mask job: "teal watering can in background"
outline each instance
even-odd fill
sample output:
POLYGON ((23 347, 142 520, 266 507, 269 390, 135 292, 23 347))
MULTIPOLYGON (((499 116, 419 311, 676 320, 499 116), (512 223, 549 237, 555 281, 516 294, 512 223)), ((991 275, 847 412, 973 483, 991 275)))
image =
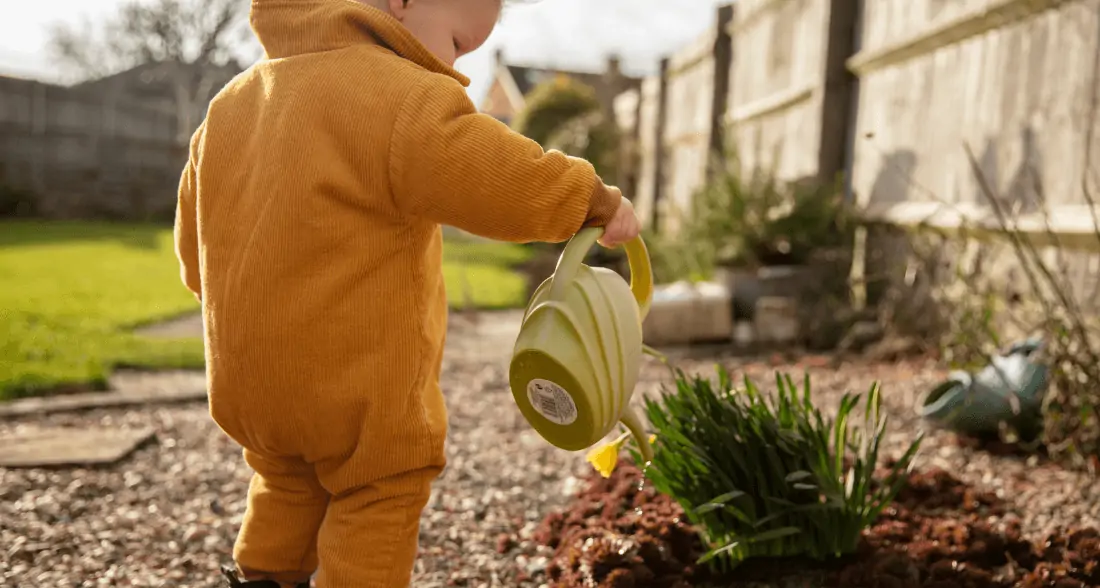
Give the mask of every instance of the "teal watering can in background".
POLYGON ((1042 431, 1042 405, 1049 379, 1048 368, 1036 359, 1043 345, 1037 340, 1030 340, 1012 346, 1005 355, 992 357, 990 363, 974 375, 964 371, 951 372, 949 378, 928 392, 922 399, 917 409, 922 418, 959 433, 978 436, 996 434, 1002 423, 1012 425, 1025 441, 1035 437, 1042 431))
POLYGON ((645 438, 642 422, 629 405, 639 374, 643 352, 642 323, 648 312, 654 291, 652 270, 646 245, 639 237, 624 245, 630 269, 630 284, 612 270, 584 265, 584 257, 602 234, 602 229, 589 228, 578 232, 567 244, 552 275, 537 288, 527 306, 510 365, 510 385, 515 401, 524 417, 543 438, 558 448, 575 451, 590 447, 602 439, 620 422, 629 429, 644 460, 651 461, 652 450, 645 438))

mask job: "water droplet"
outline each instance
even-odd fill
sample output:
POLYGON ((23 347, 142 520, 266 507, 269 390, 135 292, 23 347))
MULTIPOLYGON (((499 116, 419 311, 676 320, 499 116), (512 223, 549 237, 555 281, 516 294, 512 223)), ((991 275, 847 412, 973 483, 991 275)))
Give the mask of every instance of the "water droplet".
POLYGON ((641 476, 637 490, 640 494, 643 490, 644 491, 646 479, 646 475, 651 463, 649 460, 644 465, 642 469, 641 476))

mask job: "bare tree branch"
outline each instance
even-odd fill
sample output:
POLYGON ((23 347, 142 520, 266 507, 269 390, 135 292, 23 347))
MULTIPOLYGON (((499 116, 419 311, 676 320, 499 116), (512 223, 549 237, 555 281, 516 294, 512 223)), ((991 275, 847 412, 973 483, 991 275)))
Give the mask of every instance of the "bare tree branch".
POLYGON ((95 25, 85 20, 77 27, 60 24, 54 25, 50 32, 52 52, 73 72, 85 78, 96 78, 148 63, 174 63, 190 65, 224 65, 232 59, 237 32, 245 25, 248 3, 238 0, 127 0, 113 18, 95 25))
POLYGON ((60 61, 80 77, 96 79, 143 65, 152 67, 143 72, 143 82, 170 85, 169 94, 177 113, 178 141, 185 144, 195 129, 212 94, 226 78, 222 67, 231 63, 235 52, 239 51, 240 33, 247 32, 246 17, 249 4, 241 0, 127 0, 113 18, 95 25, 85 20, 79 28, 56 24, 51 31, 51 48, 60 61))

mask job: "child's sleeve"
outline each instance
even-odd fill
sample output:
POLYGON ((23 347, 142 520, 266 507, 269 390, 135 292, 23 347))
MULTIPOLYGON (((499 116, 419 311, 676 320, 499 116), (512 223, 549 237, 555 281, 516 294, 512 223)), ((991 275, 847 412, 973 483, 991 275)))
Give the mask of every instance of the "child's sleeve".
POLYGON ((488 238, 514 242, 562 242, 585 226, 605 226, 616 214, 622 198, 618 189, 605 185, 589 162, 554 151, 544 151, 536 142, 512 130, 494 118, 477 112, 460 84, 430 80, 422 83, 406 98, 392 133, 390 165, 391 185, 395 205, 405 213, 420 216, 488 238))
POLYGON ((174 232, 175 253, 180 264, 181 277, 185 286, 201 301, 201 286, 197 230, 196 175, 194 165, 197 148, 203 129, 201 125, 192 138, 188 159, 181 176, 179 185, 174 232))

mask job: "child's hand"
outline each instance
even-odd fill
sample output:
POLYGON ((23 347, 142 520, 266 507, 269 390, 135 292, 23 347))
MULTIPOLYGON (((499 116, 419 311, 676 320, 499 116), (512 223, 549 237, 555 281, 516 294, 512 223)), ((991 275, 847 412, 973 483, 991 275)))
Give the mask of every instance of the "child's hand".
POLYGON ((613 248, 633 239, 640 234, 640 223, 635 214, 632 203, 623 196, 620 206, 612 220, 604 228, 604 233, 598 242, 606 248, 613 248))

